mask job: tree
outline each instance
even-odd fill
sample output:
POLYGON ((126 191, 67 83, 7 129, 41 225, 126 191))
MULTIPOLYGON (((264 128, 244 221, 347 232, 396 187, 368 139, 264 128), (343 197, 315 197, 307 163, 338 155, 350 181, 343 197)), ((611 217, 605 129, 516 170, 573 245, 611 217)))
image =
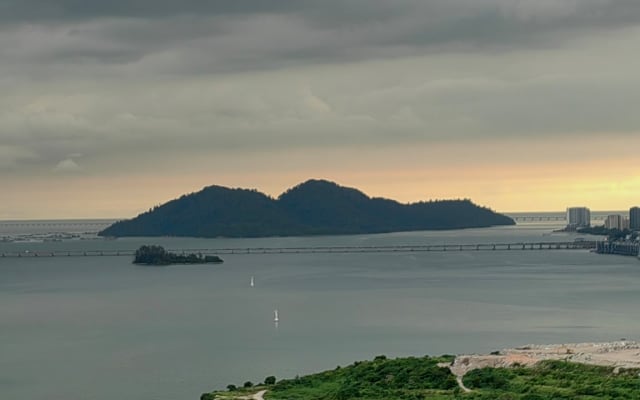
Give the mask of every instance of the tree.
POLYGON ((254 384, 250 381, 246 381, 243 385, 244 388, 251 388, 253 385, 254 384))
POLYGON ((237 386, 233 384, 231 384, 227 385, 228 392, 229 391, 233 391, 237 390, 237 386))
POLYGON ((344 382, 336 392, 334 397, 338 400, 349 400, 356 397, 360 395, 357 384, 353 382, 344 382))
POLYGON ((170 259, 169 254, 162 246, 150 245, 143 245, 136 251, 133 263, 140 264, 157 265, 170 264, 170 259))
POLYGON ((476 369, 469 372, 464 376, 463 381, 465 385, 470 388, 499 390, 507 387, 509 383, 509 380, 513 374, 510 370, 486 367, 480 369, 476 369))
POLYGON ((274 376, 269 376, 265 378, 264 383, 267 385, 274 385, 276 382, 276 377, 274 376))
POLYGON ((143 245, 135 252, 134 264, 158 265, 181 264, 223 263, 223 260, 217 256, 204 256, 201 254, 196 254, 192 253, 188 255, 183 254, 179 255, 165 250, 162 246, 152 245, 143 245))

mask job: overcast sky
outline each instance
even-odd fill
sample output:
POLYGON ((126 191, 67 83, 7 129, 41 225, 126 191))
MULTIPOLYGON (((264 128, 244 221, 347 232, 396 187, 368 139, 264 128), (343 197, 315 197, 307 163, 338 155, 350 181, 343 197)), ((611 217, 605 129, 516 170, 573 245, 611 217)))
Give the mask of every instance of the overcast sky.
POLYGON ((370 195, 407 201, 465 197, 500 211, 561 210, 570 205, 585 205, 595 209, 625 209, 640 202, 639 152, 640 148, 640 1, 634 0, 215 0, 0 0, 0 219, 88 217, 130 217, 150 207, 210 184, 254 188, 275 196, 287 188, 309 178, 324 178, 361 189, 370 195))

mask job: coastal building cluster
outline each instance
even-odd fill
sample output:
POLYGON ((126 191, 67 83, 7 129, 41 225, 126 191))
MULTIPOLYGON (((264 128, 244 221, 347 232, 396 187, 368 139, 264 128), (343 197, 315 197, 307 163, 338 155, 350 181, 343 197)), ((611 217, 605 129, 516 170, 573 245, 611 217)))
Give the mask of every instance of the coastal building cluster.
POLYGON ((619 214, 610 214, 605 217, 603 226, 591 227, 591 215, 590 210, 586 207, 569 207, 566 214, 567 224, 565 231, 576 231, 584 233, 607 235, 605 240, 596 242, 595 252, 602 254, 613 254, 629 256, 636 256, 640 257, 640 207, 635 207, 629 208, 629 217, 619 214))
POLYGON ((604 225, 606 229, 615 229, 622 230, 629 229, 630 227, 629 219, 619 214, 613 215, 608 215, 604 221, 604 225))
MULTIPOLYGON (((604 228, 609 229, 640 231, 640 207, 632 207, 629 211, 629 216, 618 214, 607 215, 604 220, 604 228)), ((585 207, 569 207, 566 212, 567 230, 574 230, 591 226, 591 213, 589 208, 585 207)))

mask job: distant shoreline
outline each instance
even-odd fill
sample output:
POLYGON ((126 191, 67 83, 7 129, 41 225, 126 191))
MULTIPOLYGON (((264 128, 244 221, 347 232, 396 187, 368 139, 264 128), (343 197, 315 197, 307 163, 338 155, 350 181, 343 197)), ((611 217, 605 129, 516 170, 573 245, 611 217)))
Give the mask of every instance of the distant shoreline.
MULTIPOLYGON (((55 218, 51 217, 47 218, 12 218, 0 219, 0 225, 9 224, 19 224, 17 223, 28 224, 55 223, 75 222, 78 223, 106 223, 110 224, 131 218, 130 216, 124 216, 115 218, 95 218, 91 217, 73 218, 55 218)), ((529 218, 549 216, 566 216, 566 211, 495 211, 498 213, 513 218, 526 217, 528 222, 537 222, 529 218)), ((628 210, 591 210, 592 219, 603 220, 607 215, 618 214, 624 216, 628 214, 628 210)))

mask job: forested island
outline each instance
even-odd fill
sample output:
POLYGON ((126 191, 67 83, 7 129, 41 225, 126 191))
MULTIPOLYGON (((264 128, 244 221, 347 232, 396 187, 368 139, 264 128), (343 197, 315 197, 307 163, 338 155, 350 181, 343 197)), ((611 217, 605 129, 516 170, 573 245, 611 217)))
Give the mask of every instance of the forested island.
POLYGON ((477 206, 469 200, 443 200, 402 204, 393 200, 381 198, 371 198, 357 189, 339 186, 335 183, 323 180, 310 180, 288 190, 275 199, 255 190, 235 189, 219 186, 209 186, 198 192, 185 195, 149 210, 132 219, 117 222, 100 232, 101 236, 117 237, 136 236, 240 237, 293 236, 380 233, 399 231, 436 230, 470 228, 516 224, 512 219, 484 207, 477 206))
POLYGON ((143 245, 135 252, 133 264, 155 265, 188 264, 223 263, 223 261, 220 257, 216 256, 197 254, 176 254, 165 250, 162 246, 150 245, 143 245))

